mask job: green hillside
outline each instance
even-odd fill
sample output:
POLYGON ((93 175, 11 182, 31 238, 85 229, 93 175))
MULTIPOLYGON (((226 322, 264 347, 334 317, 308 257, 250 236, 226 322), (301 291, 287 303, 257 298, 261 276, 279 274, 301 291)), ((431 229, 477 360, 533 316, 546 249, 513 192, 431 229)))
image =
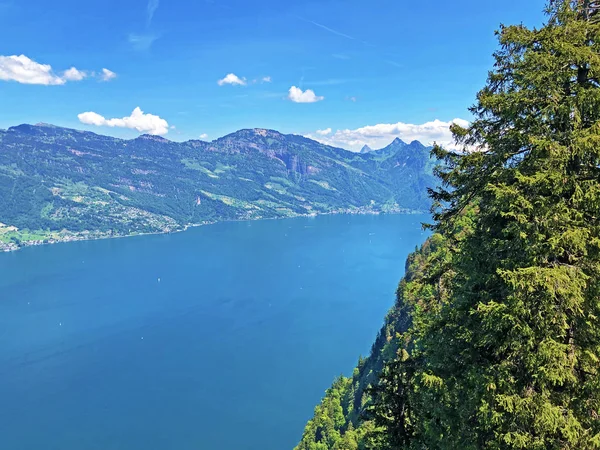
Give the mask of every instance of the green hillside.
POLYGON ((403 212, 428 210, 430 203, 425 190, 434 184, 431 168, 430 149, 415 141, 385 155, 363 155, 323 145, 307 138, 260 129, 242 130, 212 142, 192 141, 177 143, 158 137, 145 135, 133 140, 125 140, 43 124, 12 127, 0 134, 0 248, 9 248, 38 242, 182 230, 187 226, 227 220, 273 218, 330 213, 403 212))

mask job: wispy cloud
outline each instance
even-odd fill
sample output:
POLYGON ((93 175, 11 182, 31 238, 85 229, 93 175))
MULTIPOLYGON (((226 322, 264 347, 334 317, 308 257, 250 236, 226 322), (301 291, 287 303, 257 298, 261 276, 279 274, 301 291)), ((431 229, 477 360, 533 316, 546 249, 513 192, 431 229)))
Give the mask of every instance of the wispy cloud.
POLYGON ((330 134, 331 134, 332 130, 331 128, 327 128, 322 130, 317 130, 316 133, 321 136, 326 136, 330 134))
MULTIPOLYGON (((310 24, 337 36, 360 43, 368 47, 377 48, 378 46, 351 35, 330 27, 324 24, 300 16, 294 15, 295 18, 299 20, 310 24)), ((398 68, 404 68, 405 66, 392 59, 383 59, 383 57, 378 58, 380 61, 398 68)), ((344 60, 352 59, 350 56, 344 53, 334 53, 330 55, 335 59, 344 60)))
POLYGON ((149 27, 151 24, 153 18, 156 11, 159 6, 160 0, 149 0, 147 6, 147 22, 146 26, 149 27))
POLYGON ((148 133, 154 135, 163 135, 168 133, 169 125, 167 121, 158 116, 145 113, 137 106, 129 117, 107 119, 96 112, 85 112, 78 115, 78 118, 82 123, 97 126, 104 126, 134 129, 142 133, 148 133))
POLYGON ((254 84, 261 83, 259 84, 270 83, 272 82, 272 80, 271 76, 263 76, 265 77, 256 78, 252 79, 251 83, 254 84))
POLYGON ((368 46, 373 46, 367 42, 347 34, 337 30, 315 21, 304 18, 300 16, 294 16, 298 19, 307 23, 309 23, 330 33, 344 38, 350 40, 356 41, 368 46))
POLYGON ((128 41, 134 49, 140 51, 144 51, 149 50, 152 45, 159 37, 159 36, 152 34, 142 34, 130 33, 128 37, 128 41))
POLYGON ((400 122, 392 124, 379 124, 366 126, 355 129, 344 129, 331 133, 324 134, 322 130, 317 130, 314 137, 311 133, 305 136, 329 145, 341 147, 358 152, 364 145, 368 145, 372 148, 381 148, 387 145, 395 138, 399 138, 406 142, 417 140, 426 145, 431 145, 434 141, 449 148, 456 148, 450 128, 451 123, 456 123, 464 127, 468 125, 467 120, 457 118, 447 122, 438 119, 421 124, 412 124, 400 122))
POLYGON ((209 135, 207 133, 203 133, 198 137, 203 140, 204 140, 208 139, 209 135))
POLYGON ((302 17, 298 16, 296 16, 298 19, 311 24, 322 29, 338 36, 343 37, 350 40, 358 40, 354 37, 336 30, 329 27, 325 25, 312 20, 306 19, 302 17))
POLYGON ((324 96, 317 96, 313 90, 309 89, 304 91, 296 86, 292 86, 289 90, 288 99, 295 103, 315 103, 324 100, 324 96))
POLYGON ((149 31, 155 14, 160 4, 160 0, 148 0, 146 8, 146 16, 145 31, 141 32, 133 32, 128 35, 128 41, 134 50, 141 51, 146 51, 150 49, 153 44, 160 36, 155 33, 149 31))
POLYGON ((385 62, 395 67, 399 68, 403 68, 405 66, 401 64, 391 60, 385 60, 385 62))

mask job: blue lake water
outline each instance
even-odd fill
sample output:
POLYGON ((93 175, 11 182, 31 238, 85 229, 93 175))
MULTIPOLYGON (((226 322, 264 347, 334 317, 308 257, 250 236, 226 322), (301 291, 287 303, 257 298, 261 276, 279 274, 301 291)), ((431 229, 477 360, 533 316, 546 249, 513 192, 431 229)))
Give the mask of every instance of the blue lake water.
POLYGON ((192 229, 183 233, 63 244, 32 248, 0 256, 0 449, 17 450, 284 450, 293 448, 301 436, 304 425, 336 374, 350 374, 360 354, 366 355, 390 306, 408 254, 427 237, 419 225, 429 218, 412 214, 381 216, 329 216, 283 220, 225 223, 192 229))

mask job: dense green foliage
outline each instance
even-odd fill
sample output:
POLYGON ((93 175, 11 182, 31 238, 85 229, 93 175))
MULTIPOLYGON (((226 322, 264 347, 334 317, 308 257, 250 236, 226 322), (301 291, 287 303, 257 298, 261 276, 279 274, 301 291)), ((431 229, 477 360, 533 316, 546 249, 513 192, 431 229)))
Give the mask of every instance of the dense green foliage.
POLYGON ((428 156, 429 150, 416 141, 410 144, 399 142, 386 155, 361 155, 321 144, 301 136, 285 135, 269 130, 243 130, 212 142, 193 141, 178 143, 147 135, 133 140, 125 140, 40 124, 35 126, 22 125, 0 132, 0 223, 23 230, 58 231, 65 229, 75 233, 90 231, 121 235, 134 233, 177 230, 189 225, 225 220, 286 217, 298 215, 343 212, 403 212, 429 209, 430 203, 425 190, 434 179, 428 156))
MULTIPOLYGON (((456 449, 600 449, 600 160, 600 2, 560 0, 548 3, 549 22, 542 29, 532 31, 522 26, 503 27, 499 33, 501 47, 496 56, 496 65, 472 110, 475 119, 468 129, 453 126, 456 139, 465 147, 458 153, 435 147, 434 154, 446 163, 438 172, 443 187, 430 191, 435 202, 435 235, 412 259, 420 264, 410 270, 400 286, 394 314, 407 316, 411 326, 405 329, 390 321, 385 326, 397 332, 387 344, 376 347, 369 360, 378 360, 390 346, 396 355, 386 357, 377 382, 369 391, 362 418, 357 421, 350 414, 333 422, 339 435, 318 433, 320 424, 327 422, 318 416, 309 424, 299 448, 456 449), (341 446, 351 420, 354 447, 341 446), (321 437, 332 437, 333 447, 321 437)), ((328 393, 321 406, 330 404, 335 390, 328 393)))

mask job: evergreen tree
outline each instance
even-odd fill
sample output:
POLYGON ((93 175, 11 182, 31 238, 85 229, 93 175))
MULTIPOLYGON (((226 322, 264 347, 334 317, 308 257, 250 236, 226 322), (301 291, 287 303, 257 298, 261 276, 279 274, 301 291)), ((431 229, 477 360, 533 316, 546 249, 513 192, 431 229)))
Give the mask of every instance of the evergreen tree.
MULTIPOLYGON (((476 450, 482 449, 587 450, 600 448, 600 0, 551 0, 547 7, 548 21, 540 30, 517 26, 501 27, 495 66, 471 111, 476 119, 465 129, 455 125, 452 130, 462 149, 453 152, 436 146, 433 153, 443 163, 437 171, 443 186, 430 192, 435 201, 433 229, 437 232, 407 260, 407 274, 400 284, 396 304, 389 315, 365 365, 355 377, 361 386, 370 385, 376 372, 380 381, 371 389, 357 392, 356 410, 367 408, 371 414, 357 421, 346 439, 356 436, 359 449, 396 450, 476 450)), ((314 435, 309 422, 307 439, 314 435)), ((323 403, 334 402, 334 392, 323 403)), ((316 442, 325 442, 317 432, 316 442)), ((337 439, 338 449, 346 443, 337 439)))
POLYGON ((450 299, 419 333, 418 347, 424 359, 414 397, 436 398, 436 405, 420 404, 415 419, 421 429, 420 439, 428 448, 455 449, 600 449, 600 205, 600 8, 599 1, 554 1, 548 4, 549 21, 543 28, 530 30, 522 26, 502 27, 499 33, 501 48, 495 55, 496 64, 472 111, 476 118, 467 130, 455 125, 452 130, 463 151, 454 152, 435 147, 434 154, 445 162, 445 169, 438 171, 445 186, 431 194, 437 202, 435 229, 453 241, 456 237, 455 220, 468 205, 477 207, 472 233, 453 247, 452 279, 449 285, 450 299))
POLYGON ((368 411, 377 427, 375 433, 380 439, 380 450, 389 449, 408 448, 414 436, 414 429, 411 419, 410 403, 408 391, 411 385, 411 379, 414 373, 414 363, 410 359, 408 352, 402 350, 399 357, 385 365, 380 375, 379 383, 370 389, 369 393, 373 396, 374 400, 368 411))

